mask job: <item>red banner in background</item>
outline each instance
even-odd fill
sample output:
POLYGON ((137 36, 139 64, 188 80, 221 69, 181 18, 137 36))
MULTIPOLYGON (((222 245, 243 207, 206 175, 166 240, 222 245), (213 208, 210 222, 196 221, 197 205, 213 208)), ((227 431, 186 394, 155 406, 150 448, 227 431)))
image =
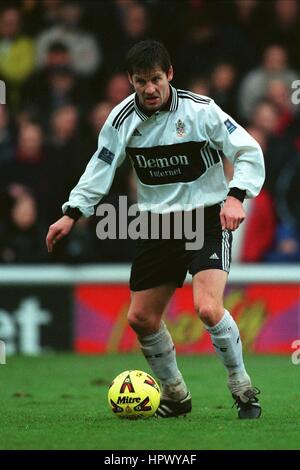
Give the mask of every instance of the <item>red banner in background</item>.
MULTIPOLYGON (((251 352, 264 353, 286 353, 291 354, 291 345, 293 341, 300 338, 300 287, 297 285, 271 284, 257 285, 230 285, 225 292, 225 306, 231 313, 237 322, 240 329, 244 350, 251 352)), ((75 348, 78 352, 89 353, 131 352, 139 349, 135 335, 127 323, 127 314, 130 302, 130 293, 127 285, 111 284, 107 285, 86 285, 75 288, 75 348)), ((195 313, 193 304, 192 285, 186 285, 181 289, 177 289, 169 306, 165 319, 179 353, 213 353, 210 337, 195 313)))

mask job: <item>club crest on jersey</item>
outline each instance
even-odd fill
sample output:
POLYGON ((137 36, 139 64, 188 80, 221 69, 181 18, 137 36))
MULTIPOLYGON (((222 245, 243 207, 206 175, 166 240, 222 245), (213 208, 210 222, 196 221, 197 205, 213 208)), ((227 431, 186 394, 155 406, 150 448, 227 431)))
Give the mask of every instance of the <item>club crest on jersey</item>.
POLYGON ((180 137, 186 136, 185 135, 185 126, 184 122, 179 119, 175 125, 176 127, 177 136, 180 137))

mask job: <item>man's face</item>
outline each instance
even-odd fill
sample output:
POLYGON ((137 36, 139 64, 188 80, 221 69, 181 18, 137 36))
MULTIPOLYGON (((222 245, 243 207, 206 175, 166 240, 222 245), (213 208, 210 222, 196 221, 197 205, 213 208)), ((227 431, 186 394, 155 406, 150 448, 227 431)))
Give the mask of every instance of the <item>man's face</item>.
POLYGON ((167 73, 166 73, 158 66, 148 71, 142 71, 134 73, 131 77, 129 74, 129 81, 133 86, 138 97, 140 105, 149 113, 153 113, 163 107, 167 103, 170 94, 169 81, 171 81, 173 77, 173 70, 171 66, 167 73))

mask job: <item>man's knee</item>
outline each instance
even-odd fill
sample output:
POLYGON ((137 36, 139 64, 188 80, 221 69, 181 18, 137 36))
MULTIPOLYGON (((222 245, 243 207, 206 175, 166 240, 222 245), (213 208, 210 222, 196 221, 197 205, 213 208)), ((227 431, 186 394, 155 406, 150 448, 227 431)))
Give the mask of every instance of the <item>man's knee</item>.
POLYGON ((211 299, 207 299, 205 302, 205 298, 203 301, 196 305, 196 310, 198 314, 199 317, 204 324, 208 326, 213 326, 217 324, 221 319, 224 313, 224 309, 223 305, 216 302, 211 299))
POLYGON ((149 311, 140 309, 131 308, 128 313, 127 319, 130 326, 137 334, 151 334, 156 331, 159 327, 160 321, 153 315, 149 311))
POLYGON ((130 309, 127 316, 128 322, 131 328, 135 331, 140 328, 147 323, 147 321, 146 314, 139 310, 134 309, 130 309))

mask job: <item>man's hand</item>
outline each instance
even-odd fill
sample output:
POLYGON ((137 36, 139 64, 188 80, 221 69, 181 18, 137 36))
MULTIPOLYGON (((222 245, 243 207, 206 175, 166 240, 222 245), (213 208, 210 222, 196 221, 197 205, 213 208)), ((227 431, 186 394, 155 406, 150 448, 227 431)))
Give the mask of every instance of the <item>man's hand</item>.
POLYGON ((49 230, 46 239, 46 243, 49 254, 50 253, 52 252, 54 244, 68 234, 71 230, 74 224, 75 223, 73 219, 67 216, 64 216, 61 218, 49 227, 49 230))
POLYGON ((220 218, 222 230, 227 229, 232 231, 236 230, 239 226, 244 220, 246 215, 243 206, 242 202, 236 198, 232 196, 228 196, 220 212, 220 218))

